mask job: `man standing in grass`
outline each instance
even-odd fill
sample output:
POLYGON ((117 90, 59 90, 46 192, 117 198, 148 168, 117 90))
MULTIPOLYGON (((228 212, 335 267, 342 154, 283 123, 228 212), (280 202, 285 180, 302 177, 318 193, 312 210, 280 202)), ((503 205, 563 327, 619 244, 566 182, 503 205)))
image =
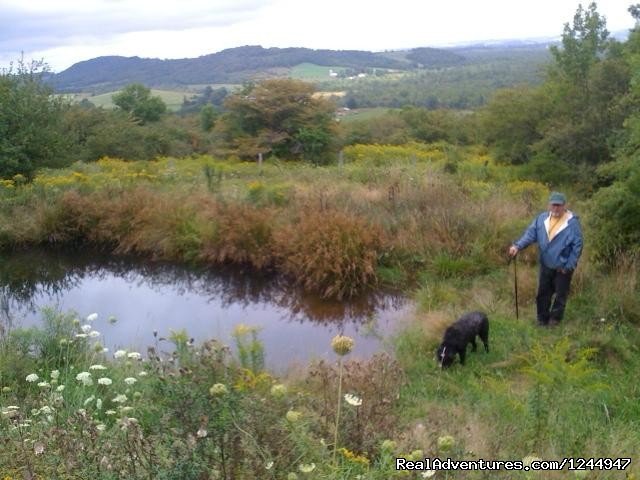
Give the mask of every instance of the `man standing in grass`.
POLYGON ((556 325, 562 320, 570 287, 571 279, 582 251, 583 241, 579 218, 566 208, 566 198, 564 194, 554 191, 549 198, 548 211, 537 216, 527 228, 521 238, 512 244, 507 252, 513 257, 520 251, 534 242, 538 242, 540 268, 538 290, 536 299, 537 309, 537 321, 540 326, 556 325), (555 294, 555 298, 552 305, 552 298, 555 294))

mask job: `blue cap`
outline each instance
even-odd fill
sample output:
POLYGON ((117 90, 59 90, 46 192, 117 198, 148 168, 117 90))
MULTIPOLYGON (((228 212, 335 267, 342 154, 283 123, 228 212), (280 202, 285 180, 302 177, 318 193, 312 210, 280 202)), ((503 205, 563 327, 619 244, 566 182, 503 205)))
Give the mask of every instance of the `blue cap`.
POLYGON ((552 192, 549 197, 549 203, 554 204, 563 204, 563 206, 566 202, 566 197, 563 193, 557 192, 552 192))

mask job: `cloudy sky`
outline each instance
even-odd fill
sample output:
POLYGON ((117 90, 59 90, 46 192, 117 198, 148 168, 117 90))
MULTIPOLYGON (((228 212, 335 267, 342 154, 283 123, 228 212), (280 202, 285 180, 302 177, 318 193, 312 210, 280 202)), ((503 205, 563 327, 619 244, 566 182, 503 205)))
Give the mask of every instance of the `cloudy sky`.
MULTIPOLYGON (((338 49, 386 50, 424 46, 438 46, 483 40, 558 36, 575 13, 579 0, 389 0, 384 2, 373 0, 193 0, 168 1, 148 0, 0 0, 0 66, 6 66, 23 52, 26 59, 44 59, 54 71, 61 71, 79 61, 105 55, 116 55, 161 58, 180 58, 195 57, 242 45, 261 45, 265 47, 298 47, 338 49)), ((630 29, 634 21, 626 10, 633 0, 602 0, 598 2, 598 11, 605 16, 610 31, 630 29)))

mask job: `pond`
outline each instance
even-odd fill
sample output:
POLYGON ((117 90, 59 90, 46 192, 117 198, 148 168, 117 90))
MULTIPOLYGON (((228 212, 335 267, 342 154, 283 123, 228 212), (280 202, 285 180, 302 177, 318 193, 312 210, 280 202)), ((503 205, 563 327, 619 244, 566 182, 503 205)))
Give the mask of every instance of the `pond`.
MULTIPOLYGON (((53 307, 63 312, 75 311, 81 319, 94 312, 99 314, 92 327, 100 333, 99 341, 113 352, 117 349, 137 350, 143 353, 160 338, 183 328, 197 343, 213 338, 233 347, 233 329, 240 324, 259 327, 258 337, 264 345, 266 365, 272 371, 281 372, 297 364, 305 365, 312 359, 336 359, 330 347, 331 338, 340 332, 356 339, 352 357, 365 358, 378 351, 390 348, 384 341, 409 314, 412 305, 400 295, 377 292, 349 302, 327 301, 306 293, 275 275, 262 275, 236 268, 200 269, 165 263, 150 262, 135 258, 116 257, 95 251, 81 251, 32 249, 17 252, 0 252, 0 329, 39 325, 42 307, 53 307)), ((165 340, 160 346, 161 350, 170 351, 173 344, 165 340)))

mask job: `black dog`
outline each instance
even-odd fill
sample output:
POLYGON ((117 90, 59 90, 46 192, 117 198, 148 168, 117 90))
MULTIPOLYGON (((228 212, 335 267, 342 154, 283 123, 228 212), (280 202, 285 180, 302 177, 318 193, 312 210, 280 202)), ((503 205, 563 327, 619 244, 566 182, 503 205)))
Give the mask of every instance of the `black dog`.
POLYGON ((459 354, 461 364, 464 365, 465 361, 466 351, 467 344, 471 343, 473 352, 477 350, 476 340, 475 338, 477 334, 483 342, 486 352, 489 351, 488 339, 489 331, 489 324, 487 315, 481 312, 469 312, 460 317, 455 323, 448 327, 445 332, 443 340, 437 352, 437 359, 441 367, 448 367, 454 362, 456 354, 459 354))

